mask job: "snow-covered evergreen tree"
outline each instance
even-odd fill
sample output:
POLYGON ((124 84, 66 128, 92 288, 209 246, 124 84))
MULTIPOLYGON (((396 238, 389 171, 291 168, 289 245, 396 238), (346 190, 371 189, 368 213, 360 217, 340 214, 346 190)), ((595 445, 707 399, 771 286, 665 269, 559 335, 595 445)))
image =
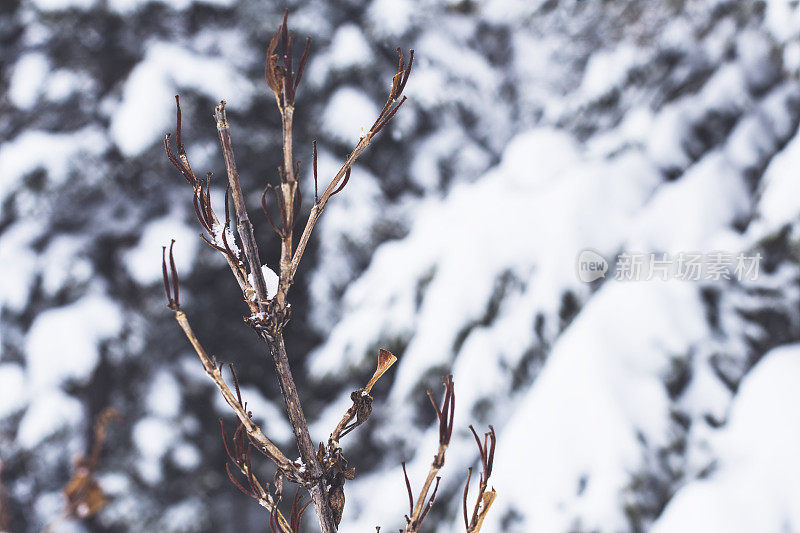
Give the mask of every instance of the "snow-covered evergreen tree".
MULTIPOLYGON (((314 439, 324 439, 374 367, 375 348, 387 347, 400 359, 376 388, 373 417, 346 446, 357 460, 357 480, 348 483, 342 531, 401 527, 407 503, 400 461, 407 460, 412 481, 426 472, 437 435, 424 391, 452 370, 457 398, 454 443, 429 525, 440 531, 462 531, 460 501, 466 470, 476 459, 467 423, 495 424, 499 440, 493 480, 499 494, 485 531, 800 531, 800 424, 796 383, 800 382, 800 186, 795 174, 800 166, 800 8, 788 1, 393 0, 289 2, 296 32, 313 37, 312 55, 296 105, 296 156, 309 168, 312 138, 320 143, 320 175, 330 175, 382 103, 396 45, 417 50, 407 102, 384 138, 359 160, 346 191, 328 206, 299 277, 287 338, 314 439), (756 280, 618 281, 613 274, 587 285, 576 276, 576 257, 586 248, 610 259, 625 253, 724 252, 763 256, 756 280)), ((228 413, 163 307, 159 248, 173 236, 184 289, 209 352, 237 365, 247 403, 271 437, 288 452, 294 447, 265 350, 241 321, 242 307, 223 262, 200 242, 183 184, 163 156, 162 139, 174 122, 174 93, 182 94, 184 138, 195 169, 225 175, 210 112, 219 99, 227 100, 242 179, 253 207, 281 159, 279 117, 262 75, 266 44, 285 6, 253 0, 10 0, 0 4, 0 479, 7 531, 39 531, 59 514, 74 455, 88 452, 95 418, 109 405, 124 415, 111 429, 96 475, 110 502, 95 518, 74 526, 79 531, 235 531, 267 528, 261 510, 228 483, 216 418, 228 413)), ((278 259, 277 241, 263 219, 255 222, 268 264, 278 259)), ((313 196, 311 179, 302 180, 306 198, 313 196)))

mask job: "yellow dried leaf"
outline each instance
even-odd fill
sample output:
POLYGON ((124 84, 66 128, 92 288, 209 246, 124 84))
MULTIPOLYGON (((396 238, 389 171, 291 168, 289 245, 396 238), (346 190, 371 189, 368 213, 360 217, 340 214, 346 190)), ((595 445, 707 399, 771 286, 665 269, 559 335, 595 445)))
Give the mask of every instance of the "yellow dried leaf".
POLYGON ((480 531, 484 520, 490 508, 497 496, 497 493, 493 487, 490 491, 484 492, 482 495, 482 504, 481 509, 479 513, 478 518, 475 529, 473 531, 476 533, 480 531))
POLYGON ((79 519, 85 519, 98 513, 107 503, 107 498, 97 482, 89 471, 80 467, 70 480, 64 490, 64 493, 67 500, 67 515, 79 519))
POLYGON ((379 349, 378 362, 376 370, 372 377, 365 388, 365 392, 369 393, 374 385, 378 380, 397 360, 396 356, 387 350, 383 349, 379 349))

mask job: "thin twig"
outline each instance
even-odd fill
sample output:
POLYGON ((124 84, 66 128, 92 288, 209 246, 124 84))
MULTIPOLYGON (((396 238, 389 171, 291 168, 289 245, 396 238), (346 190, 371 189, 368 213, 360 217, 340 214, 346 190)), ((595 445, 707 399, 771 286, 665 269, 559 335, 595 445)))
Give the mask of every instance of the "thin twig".
POLYGON ((179 308, 175 310, 175 318, 200 359, 206 372, 215 384, 244 427, 250 437, 258 444, 259 448, 280 468, 294 473, 299 477, 296 467, 262 431, 247 415, 243 407, 225 382, 221 369, 216 366, 200 344, 191 327, 184 311, 179 308))
POLYGON ((215 116, 217 128, 222 148, 233 202, 237 220, 237 231, 242 242, 245 256, 254 283, 254 287, 258 300, 258 307, 263 311, 263 303, 267 301, 267 291, 252 225, 248 215, 236 165, 231 141, 230 128, 227 118, 224 100, 215 107, 215 116))
POLYGON ((369 394, 373 386, 378 380, 398 359, 390 352, 384 349, 379 349, 378 361, 376 369, 373 375, 365 387, 352 392, 351 397, 352 405, 345 413, 340 421, 330 435, 328 443, 330 454, 334 453, 339 447, 339 439, 360 425, 364 423, 371 413, 371 406, 373 398, 369 394), (351 424, 354 418, 357 420, 351 424))
POLYGON ((405 96, 400 102, 395 104, 402 94, 410 74, 413 61, 413 50, 411 50, 411 58, 406 68, 401 53, 398 70, 393 79, 391 92, 384 107, 372 127, 359 141, 342 166, 330 182, 321 196, 312 208, 308 220, 292 257, 288 281, 291 283, 308 243, 310 236, 330 197, 341 189, 337 189, 341 181, 350 175, 350 169, 358 158, 368 146, 372 140, 391 119, 405 100, 405 96))
POLYGON ((467 505, 468 492, 472 469, 468 468, 468 477, 465 485, 462 502, 465 526, 467 533, 478 533, 481 529, 485 518, 492 504, 498 495, 494 488, 487 490, 489 479, 492 473, 496 442, 496 434, 493 426, 489 425, 490 431, 484 434, 483 444, 472 424, 469 428, 477 444, 482 468, 479 480, 479 493, 473 509, 471 520, 468 520, 467 505))
MULTIPOLYGON (((187 315, 180 307, 179 302, 168 294, 169 307, 174 311, 176 320, 198 356, 207 374, 215 384, 228 404, 232 409, 250 437, 258 444, 260 450, 266 454, 280 469, 299 475, 295 466, 283 453, 262 431, 249 417, 240 401, 224 380, 221 368, 217 366, 215 360, 209 356, 200 343, 189 323, 187 315)), ((173 272, 173 285, 178 285, 177 273, 173 272)), ((165 286, 170 287, 169 280, 165 280, 165 286)), ((171 252, 169 262, 173 262, 171 252)), ((164 261, 164 271, 166 271, 166 261, 164 261)))
MULTIPOLYGON (((406 526, 405 533, 413 533, 418 532, 425 517, 434 500, 438 486, 438 473, 444 465, 446 452, 451 440, 455 401, 454 384, 451 376, 446 376, 442 378, 445 388, 445 392, 441 409, 436 405, 432 398, 432 393, 428 393, 436 412, 439 423, 439 446, 425 481, 410 515, 406 526), (436 479, 436 488, 433 492, 432 496, 428 498, 431 486, 436 479)), ((410 483, 406 475, 406 482, 411 500, 410 483)), ((405 465, 403 467, 405 474, 405 465)))
MULTIPOLYGON (((223 254, 242 291, 245 296, 250 289, 239 260, 225 241, 225 247, 218 246, 215 241, 214 228, 220 225, 219 221, 211 205, 210 198, 210 173, 207 174, 205 185, 195 176, 188 159, 182 140, 182 122, 179 96, 176 94, 176 134, 178 155, 172 152, 169 133, 165 137, 164 146, 168 159, 184 177, 193 188, 193 206, 199 222, 211 237, 210 241, 205 235, 200 235, 208 244, 223 254)), ((223 242, 226 238, 226 231, 229 227, 228 195, 226 190, 226 222, 222 232, 223 242)), ((252 313, 256 313, 258 309, 250 299, 245 297, 252 313)))

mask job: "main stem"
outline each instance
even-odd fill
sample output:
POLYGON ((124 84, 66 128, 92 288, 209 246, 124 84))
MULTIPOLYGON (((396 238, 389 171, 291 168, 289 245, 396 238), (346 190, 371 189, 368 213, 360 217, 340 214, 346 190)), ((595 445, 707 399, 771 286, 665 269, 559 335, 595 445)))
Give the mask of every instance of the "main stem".
POLYGON ((299 397, 291 371, 282 334, 275 337, 265 335, 261 336, 269 346, 271 355, 277 371, 282 395, 285 400, 288 414, 302 459, 311 475, 313 482, 310 492, 323 533, 335 533, 337 528, 327 501, 327 490, 321 467, 317 459, 312 441, 308 429, 308 425, 300 403, 299 397))
MULTIPOLYGON (((327 500, 326 483, 316 455, 291 371, 282 335, 281 325, 275 331, 267 332, 262 331, 260 335, 267 344, 277 372, 282 393, 301 457, 311 475, 312 485, 310 492, 323 533, 336 533, 337 527, 327 500)), ((252 275, 259 308, 264 309, 268 301, 265 281, 262 274, 257 245, 246 208, 233 153, 229 126, 225 112, 225 105, 222 101, 216 108, 215 116, 238 222, 237 229, 243 244, 244 252, 252 275)), ((289 160, 284 176, 292 180, 287 184, 282 180, 281 189, 286 208, 287 226, 291 226, 295 180, 292 164, 291 143, 291 111, 288 122, 284 119, 284 137, 288 132, 289 140, 284 139, 285 160, 289 160)), ((291 233, 287 239, 282 239, 281 286, 287 281, 291 262, 291 233), (282 260, 284 255, 288 257, 287 261, 282 260)), ((279 292, 273 314, 281 321, 286 315, 285 299, 287 287, 282 296, 279 292)))
MULTIPOLYGON (((312 476, 313 482, 310 493, 323 533, 336 533, 337 527, 327 496, 327 485, 313 445, 291 371, 281 329, 276 336, 266 338, 279 378, 282 394, 285 400, 290 421, 293 428, 301 456, 312 476)), ((293 247, 292 231, 295 207, 294 203, 297 185, 297 178, 294 172, 293 145, 292 139, 294 106, 288 105, 281 109, 282 122, 284 167, 281 182, 281 191, 284 207, 284 234, 281 241, 280 282, 275 305, 278 316, 287 316, 287 294, 292 282, 291 269, 293 247)))

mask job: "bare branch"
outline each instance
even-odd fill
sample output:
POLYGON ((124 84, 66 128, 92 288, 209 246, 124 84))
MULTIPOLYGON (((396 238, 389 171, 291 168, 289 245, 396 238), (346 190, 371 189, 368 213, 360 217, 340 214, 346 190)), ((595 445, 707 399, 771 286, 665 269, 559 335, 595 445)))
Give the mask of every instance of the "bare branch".
POLYGON ((215 117, 220 141, 222 148, 232 197, 237 220, 237 231, 242 242, 245 256, 255 287, 259 309, 267 300, 266 284, 261 269, 261 264, 253 230, 247 211, 236 165, 231 141, 230 128, 227 118, 224 100, 215 107, 215 117))
MULTIPOLYGON (((451 440, 455 401, 454 384, 451 375, 442 378, 445 390, 441 409, 437 406, 432 397, 432 393, 427 392, 436 412, 439 423, 439 447, 432 463, 425 481, 408 520, 405 533, 411 533, 419 531, 421 524, 433 503, 438 485, 438 474, 445 462, 445 454, 451 440), (435 479, 436 487, 428 500, 428 494, 435 479)), ((408 489, 410 494, 410 484, 406 475, 408 489)))
MULTIPOLYGON (((176 320, 200 359, 207 374, 215 384, 228 404, 232 409, 250 437, 257 443, 260 450, 273 460, 277 466, 299 478, 296 466, 288 459, 278 447, 271 442, 257 425, 248 416, 243 406, 225 382, 221 369, 217 367, 214 361, 206 352, 200 343, 192 329, 185 313, 180 307, 177 301, 170 299, 170 308, 174 311, 176 320)), ((177 275, 173 272, 173 283, 178 284, 177 275)))
POLYGON ((182 143, 181 121, 181 111, 179 98, 176 94, 176 137, 178 141, 178 155, 172 152, 169 141, 170 135, 165 136, 164 146, 169 160, 184 177, 191 186, 193 191, 193 207, 198 220, 211 239, 202 234, 201 236, 208 244, 223 254, 250 307, 251 312, 257 312, 258 308, 247 296, 248 292, 253 292, 247 281, 243 266, 231 246, 227 241, 227 232, 230 226, 228 203, 228 194, 226 190, 226 222, 220 231, 223 245, 219 245, 215 231, 220 225, 210 201, 210 183, 211 173, 207 174, 205 184, 195 176, 182 143))
POLYGON ((352 168, 348 168, 345 174, 344 178, 338 188, 331 193, 330 195, 331 197, 337 194, 342 191, 349 181, 351 174, 351 172, 352 168))
POLYGON ((479 493, 473 509, 471 520, 468 520, 467 507, 467 501, 469 485, 472 469, 468 469, 468 476, 463 495, 463 509, 465 525, 467 533, 476 533, 480 531, 484 520, 492 504, 498 495, 494 489, 487 490, 488 482, 492 472, 496 443, 496 435, 493 426, 489 426, 490 431, 484 434, 483 444, 472 424, 469 428, 473 435, 478 448, 482 467, 479 482, 479 493))
POLYGON ((295 493, 290 513, 290 525, 292 532, 299 533, 300 531, 300 525, 302 517, 305 511, 310 504, 311 500, 300 506, 301 498, 299 486, 295 493))
POLYGON ((382 110, 370 129, 359 141, 342 166, 326 188, 321 197, 317 200, 312 208, 310 215, 291 260, 288 281, 291 284, 316 222, 321 215, 330 197, 341 190, 339 186, 342 180, 346 182, 349 178, 351 167, 371 142, 372 137, 378 134, 393 117, 406 98, 397 103, 397 99, 401 96, 410 75, 413 62, 413 49, 407 68, 401 52, 398 71, 393 78, 392 85, 389 96, 382 110))
POLYGON ((419 522, 422 523, 426 517, 428 513, 432 507, 436 497, 441 477, 437 475, 434 488, 432 494, 427 503, 419 519, 419 522))

